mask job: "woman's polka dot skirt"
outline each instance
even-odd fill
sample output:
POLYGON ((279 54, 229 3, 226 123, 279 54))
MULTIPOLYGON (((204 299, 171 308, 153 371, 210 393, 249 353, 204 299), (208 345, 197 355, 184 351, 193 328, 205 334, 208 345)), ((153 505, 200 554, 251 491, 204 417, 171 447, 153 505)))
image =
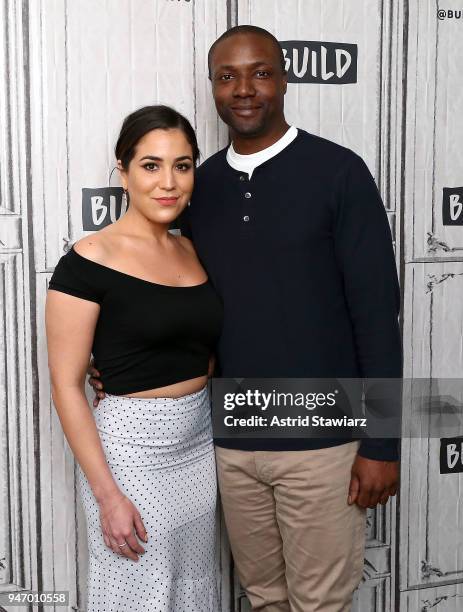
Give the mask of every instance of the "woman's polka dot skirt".
POLYGON ((118 485, 138 509, 148 533, 148 543, 140 542, 146 552, 135 562, 115 553, 105 545, 99 519, 99 508, 86 478, 78 464, 79 485, 87 521, 89 560, 87 612, 218 612, 216 560, 216 476, 208 389, 176 399, 163 398, 145 399, 107 395, 94 410, 94 417, 108 463, 118 485))

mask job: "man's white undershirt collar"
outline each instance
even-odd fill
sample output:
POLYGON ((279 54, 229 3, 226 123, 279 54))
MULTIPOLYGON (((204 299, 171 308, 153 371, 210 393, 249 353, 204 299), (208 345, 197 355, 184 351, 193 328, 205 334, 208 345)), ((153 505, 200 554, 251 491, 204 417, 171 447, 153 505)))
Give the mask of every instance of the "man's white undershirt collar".
POLYGON ((274 156, 280 152, 296 138, 298 131, 295 126, 290 126, 286 133, 277 141, 270 146, 258 152, 246 155, 240 154, 235 151, 233 147, 233 143, 231 143, 227 151, 226 159, 230 166, 236 170, 246 173, 251 177, 255 168, 274 156))

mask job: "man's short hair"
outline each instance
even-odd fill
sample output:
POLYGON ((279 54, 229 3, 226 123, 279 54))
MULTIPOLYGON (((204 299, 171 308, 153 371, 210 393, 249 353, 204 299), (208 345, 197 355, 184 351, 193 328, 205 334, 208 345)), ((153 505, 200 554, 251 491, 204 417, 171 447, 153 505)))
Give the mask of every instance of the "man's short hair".
POLYGON ((234 27, 233 27, 223 33, 211 46, 208 52, 208 72, 209 80, 211 77, 211 58, 215 48, 222 41, 235 35, 242 34, 254 34, 263 36, 270 40, 276 48, 279 55, 281 68, 284 75, 286 74, 285 61, 282 49, 276 37, 270 32, 261 27, 250 25, 239 25, 234 27))

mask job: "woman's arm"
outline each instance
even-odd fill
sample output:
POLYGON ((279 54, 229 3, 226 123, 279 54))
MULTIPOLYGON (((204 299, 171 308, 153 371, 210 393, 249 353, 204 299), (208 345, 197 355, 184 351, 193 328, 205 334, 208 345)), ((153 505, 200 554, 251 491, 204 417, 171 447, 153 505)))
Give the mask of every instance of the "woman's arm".
POLYGON ((95 422, 84 392, 84 382, 100 307, 97 303, 53 290, 49 290, 46 303, 46 324, 49 366, 53 401, 65 435, 71 449, 86 476, 91 488, 100 507, 100 513, 103 518, 110 514, 110 521, 106 531, 102 521, 103 532, 105 543, 118 553, 122 552, 134 560, 138 557, 127 546, 120 550, 112 539, 113 535, 122 541, 126 539, 132 549, 144 552, 127 526, 128 521, 127 513, 134 515, 134 522, 139 536, 145 540, 146 533, 140 519, 134 513, 139 513, 120 489, 114 479, 106 460, 95 422), (121 529, 128 533, 117 533, 121 529))
POLYGON ((93 417, 84 392, 84 380, 100 308, 98 304, 56 291, 50 290, 47 297, 46 308, 46 322, 48 353, 48 363, 50 372, 52 396, 64 433, 77 461, 86 475, 95 496, 98 502, 106 497, 120 493, 107 464, 93 417))

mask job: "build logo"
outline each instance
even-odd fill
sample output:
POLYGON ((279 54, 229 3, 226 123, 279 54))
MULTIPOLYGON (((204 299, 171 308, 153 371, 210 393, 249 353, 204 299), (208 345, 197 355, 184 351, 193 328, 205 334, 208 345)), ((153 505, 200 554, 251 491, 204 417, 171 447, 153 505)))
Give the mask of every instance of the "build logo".
POLYGON ((443 202, 442 211, 443 225, 449 226, 454 225, 463 226, 463 187, 458 187, 456 188, 443 188, 443 202))
POLYGON ((457 437, 453 438, 444 438, 440 440, 440 474, 459 473, 463 473, 463 437, 457 437))
POLYGON ((127 206, 126 200, 123 196, 123 187, 102 187, 97 189, 82 188, 82 225, 84 231, 95 231, 115 222, 118 219, 126 212, 127 206))
POLYGON ((288 76, 288 83, 310 83, 345 84, 357 82, 357 45, 353 44, 330 42, 300 41, 289 40, 291 41, 279 41, 283 50, 288 76))

